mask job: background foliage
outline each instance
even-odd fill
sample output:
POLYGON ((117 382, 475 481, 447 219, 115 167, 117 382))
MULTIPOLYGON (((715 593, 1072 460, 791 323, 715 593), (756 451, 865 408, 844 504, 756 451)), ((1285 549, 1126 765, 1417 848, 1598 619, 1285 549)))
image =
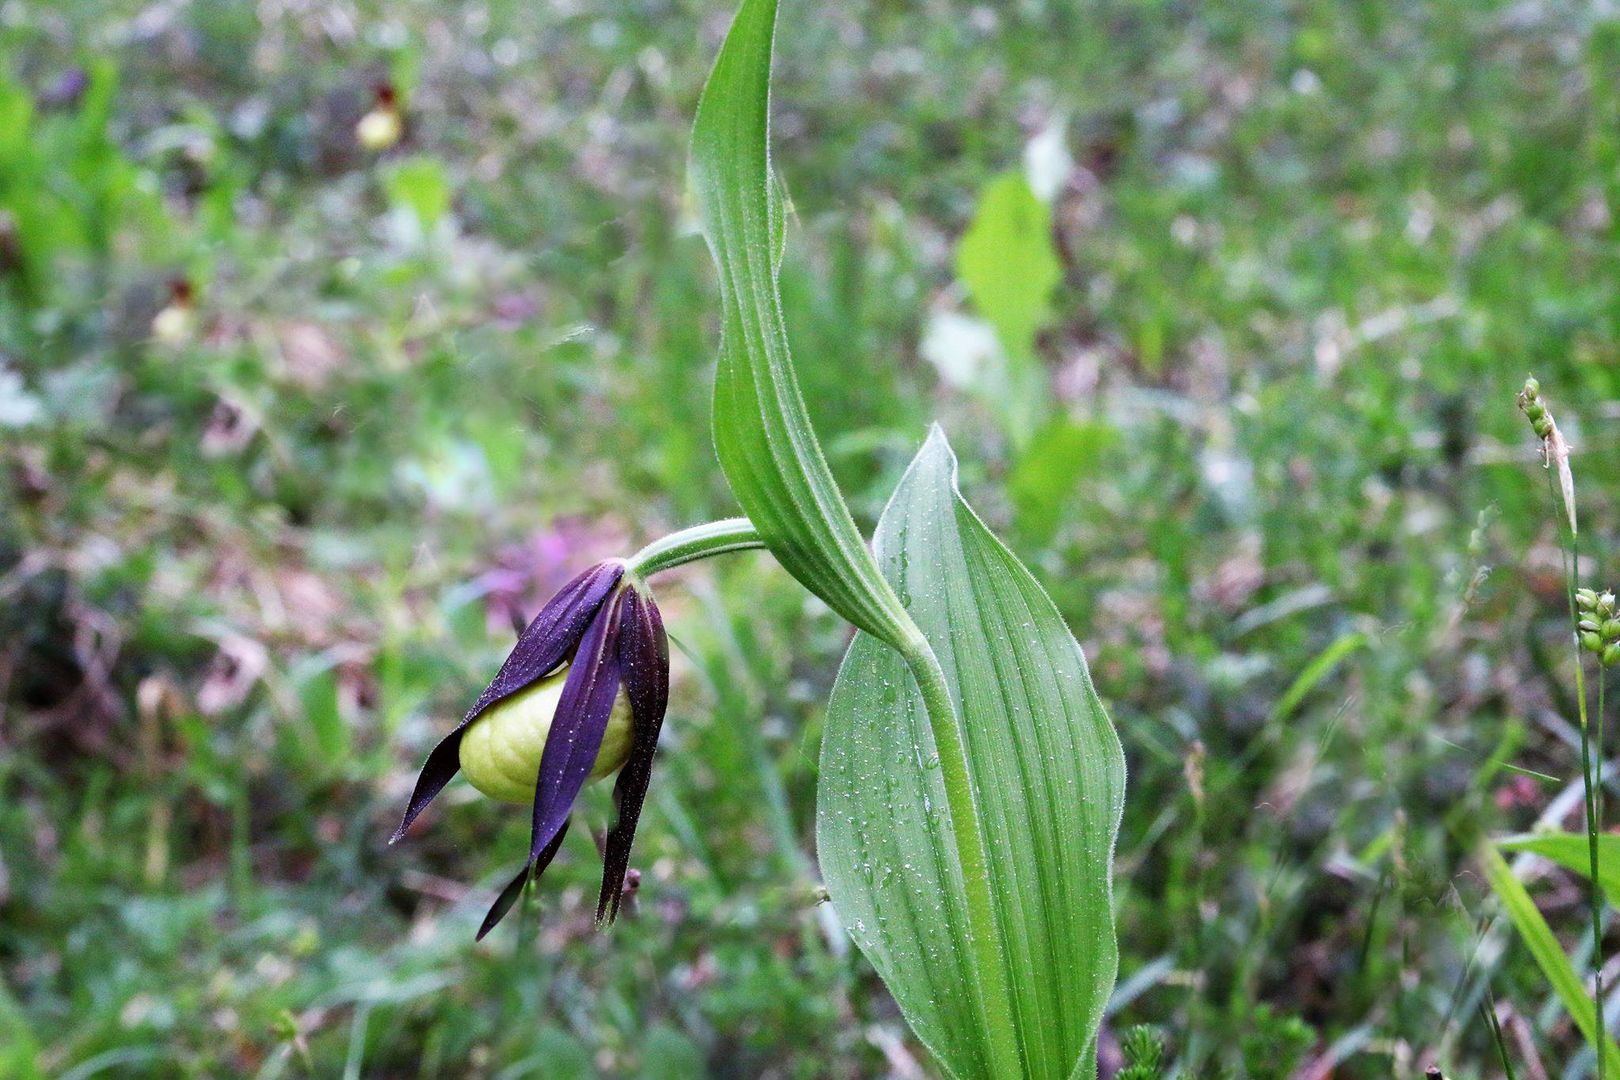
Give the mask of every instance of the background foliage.
MULTIPOLYGON (((606 938, 590 931, 595 858, 581 830, 521 923, 473 946, 477 916, 521 854, 526 822, 461 787, 410 845, 382 847, 422 755, 506 652, 511 622, 587 562, 733 508, 709 446, 707 415, 719 297, 684 194, 685 136, 729 3, 23 2, 0 7, 0 1065, 6 1075, 917 1076, 930 1070, 878 982, 815 901, 814 774, 824 703, 848 629, 760 555, 688 571, 661 592, 679 645, 671 720, 638 849, 638 909, 606 938), (357 147, 353 130, 381 78, 401 88, 407 135, 381 155, 357 147), (192 333, 154 341, 153 319, 182 275, 196 293, 192 333)), ((1039 576, 1082 642, 1125 745, 1130 779, 1117 863, 1121 981, 1107 1026, 1160 1025, 1178 1064, 1251 1076, 1384 1077, 1437 1061, 1456 1077, 1497 1075, 1480 1001, 1493 994, 1517 1060, 1580 1076, 1588 1061, 1553 992, 1498 917, 1472 862, 1474 832, 1578 824, 1555 524, 1513 394, 1532 368, 1572 442, 1588 552, 1614 535, 1620 27, 1561 3, 1027 3, 789 5, 777 70, 776 161, 794 199, 783 299, 810 408, 866 531, 936 415, 961 453, 966 494, 1039 576), (1033 253, 1023 293, 985 273, 983 243, 1038 240, 1045 214, 1052 261, 1033 253)), ((1580 968, 1580 893, 1566 872, 1532 861, 1521 872, 1580 968)))

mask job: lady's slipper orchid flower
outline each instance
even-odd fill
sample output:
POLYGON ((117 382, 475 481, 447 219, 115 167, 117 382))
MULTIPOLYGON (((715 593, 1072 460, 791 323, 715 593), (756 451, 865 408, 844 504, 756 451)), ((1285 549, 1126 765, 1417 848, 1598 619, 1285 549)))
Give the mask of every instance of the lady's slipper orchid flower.
POLYGON ((481 939, 506 914, 531 876, 538 878, 555 855, 565 835, 572 806, 586 782, 619 772, 613 796, 618 816, 606 839, 597 921, 612 922, 618 911, 631 848, 668 699, 668 647, 661 616, 644 584, 627 573, 624 560, 609 560, 590 568, 561 589, 524 630, 511 654, 458 726, 428 756, 393 842, 401 838, 424 808, 459 770, 482 792, 498 800, 533 802, 533 822, 528 863, 496 900, 477 935, 481 939))

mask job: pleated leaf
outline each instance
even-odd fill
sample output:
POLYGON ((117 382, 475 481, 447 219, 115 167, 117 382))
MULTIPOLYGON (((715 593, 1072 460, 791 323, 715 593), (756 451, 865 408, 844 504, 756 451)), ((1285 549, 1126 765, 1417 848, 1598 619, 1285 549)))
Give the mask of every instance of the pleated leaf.
POLYGON ((723 322, 713 407, 714 440, 721 466, 738 501, 775 557, 795 578, 858 627, 899 648, 911 630, 899 602, 881 576, 840 493, 817 440, 793 370, 777 284, 784 235, 785 197, 769 162, 769 81, 776 14, 776 0, 743 0, 701 97, 692 137, 689 170, 702 228, 720 277, 723 322))
MULTIPOLYGON (((1123 802, 1124 762, 1118 738, 1092 686, 1083 655, 1055 607, 1033 577, 981 522, 957 491, 954 455, 936 427, 903 479, 881 520, 875 540, 879 565, 942 662, 961 717, 989 857, 995 907, 1026 1076, 1040 1078, 1095 1077, 1096 1034, 1117 970, 1110 867, 1123 802)), ((962 1080, 993 1076, 975 1002, 961 870, 954 854, 934 743, 916 683, 900 657, 865 634, 855 636, 832 693, 821 755, 817 826, 819 859, 829 892, 851 935, 884 979, 914 1030, 949 1072, 962 1080)))

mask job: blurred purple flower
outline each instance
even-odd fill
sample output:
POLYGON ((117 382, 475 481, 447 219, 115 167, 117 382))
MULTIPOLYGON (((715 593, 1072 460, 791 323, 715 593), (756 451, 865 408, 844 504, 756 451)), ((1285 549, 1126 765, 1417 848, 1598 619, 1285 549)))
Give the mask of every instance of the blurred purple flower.
POLYGON ((600 528, 578 518, 561 518, 546 530, 533 534, 526 541, 503 548, 496 556, 496 565, 473 580, 474 587, 485 599, 487 625, 491 633, 502 633, 515 624, 521 625, 523 612, 535 610, 568 580, 570 569, 582 556, 587 558, 618 548, 622 539, 616 531, 600 528))
POLYGON ((90 74, 82 67, 74 66, 65 70, 46 88, 38 96, 38 105, 43 110, 69 110, 78 106, 90 84, 90 74))

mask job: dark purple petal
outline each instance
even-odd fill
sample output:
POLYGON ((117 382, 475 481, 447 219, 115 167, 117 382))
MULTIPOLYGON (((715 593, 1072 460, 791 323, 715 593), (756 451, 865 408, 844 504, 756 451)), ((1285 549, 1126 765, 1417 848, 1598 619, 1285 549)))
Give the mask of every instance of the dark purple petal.
POLYGON ((618 816, 605 842, 603 880, 596 921, 612 923, 618 913, 633 840, 649 782, 654 755, 668 703, 669 675, 668 643, 660 613, 652 599, 632 587, 623 591, 618 645, 620 670, 632 713, 633 735, 631 748, 613 792, 618 816))
POLYGON ((617 642, 621 608, 615 601, 603 605, 583 636, 569 668, 537 772, 530 854, 532 864, 563 826, 598 757, 604 733, 619 691, 620 678, 617 642))
POLYGON ((599 563, 577 577, 554 596, 521 635, 517 644, 494 678, 467 714, 466 721, 471 721, 491 705, 522 690, 557 669, 580 642, 587 627, 618 584, 624 573, 624 564, 619 561, 599 563))
POLYGON ((481 940, 504 918, 521 893, 524 885, 532 877, 537 879, 549 865, 560 848, 568 829, 568 821, 564 825, 532 864, 526 863, 518 875, 504 888, 490 908, 474 940, 481 940))
POLYGON ((402 821, 389 843, 398 842, 421 812, 459 770, 459 745, 465 728, 491 705, 521 690, 557 669, 577 647, 586 629, 616 587, 625 570, 623 562, 613 561, 594 565, 563 587, 545 606, 527 628, 497 674, 454 730, 433 749, 421 771, 402 821))

